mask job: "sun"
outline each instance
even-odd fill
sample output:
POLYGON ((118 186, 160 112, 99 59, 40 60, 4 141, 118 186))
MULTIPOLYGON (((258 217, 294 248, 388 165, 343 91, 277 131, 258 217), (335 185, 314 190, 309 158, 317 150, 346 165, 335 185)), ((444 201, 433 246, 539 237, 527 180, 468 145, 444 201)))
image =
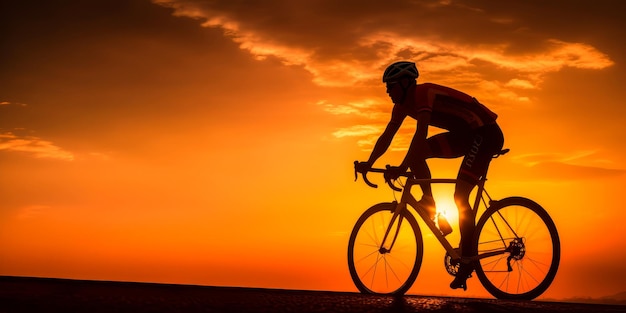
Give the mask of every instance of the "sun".
POLYGON ((454 204, 453 192, 445 192, 441 191, 439 192, 433 192, 436 204, 437 213, 442 214, 448 221, 452 225, 458 225, 458 210, 455 203, 454 204))

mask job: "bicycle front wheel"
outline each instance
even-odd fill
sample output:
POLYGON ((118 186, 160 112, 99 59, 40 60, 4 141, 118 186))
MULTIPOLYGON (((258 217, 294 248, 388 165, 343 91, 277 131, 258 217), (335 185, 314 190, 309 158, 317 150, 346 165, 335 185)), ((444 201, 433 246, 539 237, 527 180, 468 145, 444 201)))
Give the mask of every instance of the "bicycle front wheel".
POLYGON ((348 245, 348 263, 350 274, 357 288, 364 293, 401 295, 407 292, 414 282, 420 270, 423 254, 423 242, 420 229, 414 216, 406 209, 401 212, 389 228, 397 203, 380 203, 370 208, 362 214, 353 228, 348 245), (390 230, 384 243, 382 242, 388 229, 390 230))
POLYGON ((560 242, 556 227, 549 215, 538 203, 525 198, 513 197, 498 201, 486 211, 479 221, 476 228, 478 255, 492 255, 480 259, 476 271, 477 276, 484 287, 495 297, 501 299, 511 299, 530 300, 539 296, 549 287, 555 276, 560 262, 560 242), (499 251, 503 253, 496 254, 499 251))

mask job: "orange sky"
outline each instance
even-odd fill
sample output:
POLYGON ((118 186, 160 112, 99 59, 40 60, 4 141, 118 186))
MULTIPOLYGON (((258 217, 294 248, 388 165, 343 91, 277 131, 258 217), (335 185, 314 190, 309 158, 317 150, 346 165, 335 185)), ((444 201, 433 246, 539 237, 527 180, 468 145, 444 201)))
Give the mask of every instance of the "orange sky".
MULTIPOLYGON (((392 107, 379 78, 386 65, 401 58, 416 61, 421 73, 419 81, 445 84, 470 93, 497 112, 511 153, 493 163, 488 189, 494 197, 517 195, 533 198, 549 210, 560 232, 563 252, 560 272, 544 298, 599 297, 626 291, 625 212, 620 206, 626 181, 624 81, 624 21, 610 1, 594 1, 593 5, 575 1, 506 1, 402 1, 373 4, 356 1, 265 1, 262 6, 236 1, 100 0, 62 2, 18 1, 1 7, 0 105, 0 275, 185 283, 211 285, 356 291, 348 274, 345 255, 349 232, 359 215, 372 204, 393 199, 393 193, 384 187, 375 190, 353 180, 352 161, 365 160, 387 121, 392 107)), ((449 290, 449 278, 441 264, 444 253, 431 236, 426 236, 425 261, 412 293, 463 296, 489 296, 474 278, 467 292, 449 290)), ((402 157, 415 125, 407 120, 391 150, 377 165, 397 164, 402 157)), ((434 160, 430 162, 435 177, 455 176, 459 160, 434 160)), ((450 206, 450 189, 437 190, 439 206, 450 206)))

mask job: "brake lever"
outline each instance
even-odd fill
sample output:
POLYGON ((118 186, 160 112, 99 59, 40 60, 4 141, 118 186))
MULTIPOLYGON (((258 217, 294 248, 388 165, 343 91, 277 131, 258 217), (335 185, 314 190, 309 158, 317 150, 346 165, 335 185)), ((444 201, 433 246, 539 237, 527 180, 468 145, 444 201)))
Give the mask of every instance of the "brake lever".
MULTIPOLYGON (((392 180, 385 177, 385 181, 391 189, 399 192, 402 191, 402 188, 397 187, 394 185, 392 180)), ((391 166, 390 165, 386 165, 386 169, 389 170, 391 166)))
MULTIPOLYGON (((367 177, 367 172, 361 173, 363 178, 363 179, 367 185, 373 188, 377 188, 378 186, 379 185, 370 182, 367 177)), ((358 178, 358 173, 356 167, 358 163, 358 161, 354 161, 355 169, 354 167, 355 175, 355 182, 358 178)))
POLYGON ((368 179, 365 172, 364 174, 363 172, 362 176, 366 184, 373 188, 377 188, 378 186, 377 184, 371 183, 368 179))
POLYGON ((401 192, 402 190, 402 188, 396 187, 391 180, 387 180, 387 183, 390 188, 396 191, 401 192))

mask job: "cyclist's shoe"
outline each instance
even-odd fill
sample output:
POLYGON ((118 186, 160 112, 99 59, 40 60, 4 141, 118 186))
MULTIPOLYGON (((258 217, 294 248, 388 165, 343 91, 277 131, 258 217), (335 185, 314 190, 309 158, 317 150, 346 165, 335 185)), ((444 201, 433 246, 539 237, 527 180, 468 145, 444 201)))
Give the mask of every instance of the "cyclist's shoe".
POLYGON ((467 279, 472 276, 471 275, 474 269, 472 264, 468 263, 461 263, 461 264, 455 278, 450 284, 450 288, 455 289, 463 288, 464 291, 468 290, 467 289, 467 279))
POLYGON ((436 216, 436 207, 435 202, 433 197, 431 196, 424 195, 418 202, 418 204, 422 206, 427 212, 429 214, 429 218, 434 221, 434 220, 436 216))

